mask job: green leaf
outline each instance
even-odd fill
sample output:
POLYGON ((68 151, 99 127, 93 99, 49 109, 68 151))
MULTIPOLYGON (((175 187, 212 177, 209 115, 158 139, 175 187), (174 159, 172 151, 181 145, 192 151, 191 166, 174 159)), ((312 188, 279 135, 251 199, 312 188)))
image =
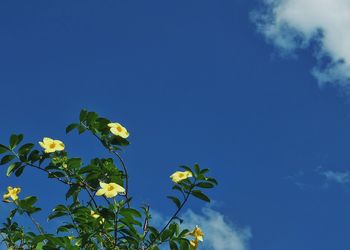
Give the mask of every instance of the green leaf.
POLYGON ((10 149, 14 149, 23 139, 23 135, 22 134, 16 135, 17 134, 12 134, 10 137, 10 149))
POLYGON ((22 201, 25 201, 28 206, 30 206, 34 205, 37 201, 37 197, 33 196, 29 196, 27 197, 22 201))
POLYGON ((165 241, 166 240, 172 236, 172 231, 168 229, 164 230, 162 234, 160 236, 161 241, 165 241))
POLYGON ((82 109, 80 113, 80 122, 84 122, 86 120, 88 112, 86 111, 88 110, 82 109))
POLYGON ((108 126, 109 123, 111 123, 111 121, 105 118, 98 118, 97 120, 96 118, 96 123, 95 125, 96 129, 103 133, 107 134, 108 133, 109 133, 110 128, 108 126))
POLYGON ((184 231, 183 229, 179 235, 179 237, 184 237, 188 235, 190 231, 188 229, 184 229, 184 231))
POLYGON ((53 210, 55 212, 64 212, 69 210, 65 205, 59 204, 61 205, 57 205, 53 210))
POLYGON ((180 250, 190 250, 190 245, 188 241, 183 239, 182 239, 178 242, 180 242, 180 250))
POLYGON ((181 207, 181 203, 179 199, 175 197, 171 196, 167 196, 167 198, 171 199, 175 204, 179 209, 181 207))
POLYGON ((129 214, 133 216, 141 218, 142 216, 140 212, 135 209, 129 208, 124 208, 120 210, 120 213, 124 216, 128 216, 128 214, 129 214))
POLYGON ((34 144, 30 143, 28 143, 23 145, 19 148, 18 153, 21 155, 27 155, 29 152, 34 146, 34 144))
POLYGON ((192 195, 204 201, 209 202, 210 202, 210 199, 204 194, 199 190, 193 190, 191 193, 192 195))
POLYGON ((13 155, 7 155, 3 157, 0 162, 0 165, 4 165, 4 164, 8 163, 14 159, 16 157, 13 155))
POLYGON ((8 168, 6 174, 8 176, 9 176, 16 170, 21 166, 21 163, 19 162, 15 162, 17 163, 12 163, 8 168))
POLYGON ((48 221, 49 221, 55 218, 61 217, 66 215, 66 213, 64 212, 55 212, 51 214, 48 216, 48 221))
POLYGON ((36 212, 40 211, 43 209, 36 207, 32 206, 28 208, 27 207, 27 212, 30 214, 32 214, 36 212))
POLYGON ((79 191, 79 185, 77 184, 73 184, 69 189, 66 194, 66 199, 67 199, 75 193, 79 191))
POLYGON ((209 169, 207 168, 203 169, 200 171, 201 176, 202 175, 203 175, 207 173, 208 171, 209 173, 209 169))
POLYGON ((40 158, 40 152, 38 150, 34 150, 29 154, 28 159, 33 163, 39 160, 40 158))
POLYGON ((43 242, 39 242, 36 246, 35 250, 43 250, 44 249, 43 246, 44 248, 44 243, 43 242))
POLYGON ((200 174, 200 168, 198 164, 195 164, 194 167, 195 172, 197 175, 200 174))
POLYGON ((18 168, 15 172, 15 176, 18 177, 23 173, 25 166, 22 166, 18 168))
POLYGON ((82 164, 82 160, 79 158, 73 158, 69 159, 67 163, 68 165, 68 169, 78 169, 80 168, 82 164))
POLYGON ((205 180, 211 182, 216 185, 218 185, 218 181, 217 183, 216 179, 212 178, 205 178, 205 180))
POLYGON ((192 169, 190 167, 186 166, 180 166, 180 168, 181 168, 192 173, 193 173, 192 169))
POLYGON ((70 229, 74 228, 74 225, 70 224, 68 224, 66 225, 60 226, 58 227, 56 232, 58 233, 59 232, 69 232, 70 229))
POLYGON ((130 144, 128 140, 123 138, 119 136, 112 136, 110 139, 110 143, 113 145, 124 146, 128 146, 130 144))
POLYGON ((87 124, 89 127, 93 125, 98 117, 98 114, 95 112, 88 112, 86 120, 87 122, 87 124))
POLYGON ((81 134, 85 132, 86 130, 87 129, 83 126, 81 124, 78 128, 78 133, 81 134))
POLYGON ((5 146, 1 144, 0 145, 0 154, 2 154, 8 151, 10 151, 10 149, 5 146))
POLYGON ((201 182, 195 185, 198 187, 203 188, 213 188, 214 186, 215 185, 209 182, 201 182))
POLYGON ((169 246, 171 250, 178 250, 178 248, 177 244, 173 241, 169 241, 169 246))
POLYGON ((66 134, 67 134, 73 130, 74 129, 79 127, 79 124, 75 123, 73 123, 69 125, 66 127, 66 134))

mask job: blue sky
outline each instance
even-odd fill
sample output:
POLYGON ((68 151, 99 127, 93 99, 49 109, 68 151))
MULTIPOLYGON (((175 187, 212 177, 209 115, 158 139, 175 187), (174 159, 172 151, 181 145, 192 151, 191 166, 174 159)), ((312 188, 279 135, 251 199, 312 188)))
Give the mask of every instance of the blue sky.
MULTIPOLYGON (((123 123, 130 132, 132 145, 123 153, 130 169, 131 192, 140 206, 146 201, 157 211, 165 216, 174 209, 165 198, 172 187, 168 176, 180 165, 197 163, 210 169, 221 185, 209 193, 215 202, 211 208, 222 216, 235 233, 250 229, 243 248, 232 250, 348 250, 350 245, 350 195, 348 171, 350 164, 350 131, 349 100, 346 80, 348 72, 341 67, 333 68, 323 62, 347 58, 341 51, 331 50, 336 46, 327 42, 327 36, 313 40, 308 37, 311 28, 303 29, 302 22, 295 22, 283 12, 280 16, 296 30, 302 33, 301 43, 293 44, 296 36, 279 32, 281 28, 266 23, 259 29, 253 17, 261 17, 262 1, 228 0, 216 1, 4 1, 0 3, 0 103, 1 107, 0 142, 6 143, 10 133, 25 133, 27 140, 36 142, 47 136, 63 140, 71 156, 81 156, 85 159, 106 155, 91 136, 65 135, 65 125, 77 120, 80 109, 86 108, 123 123), (323 60, 318 54, 328 54, 323 60), (275 27, 273 34, 266 32, 275 27)), ((40 173, 27 169, 21 179, 5 176, 6 167, 1 169, 1 189, 5 190, 8 185, 21 185, 24 195, 37 195, 40 199, 39 204, 49 211, 54 204, 53 197, 58 197, 64 190, 60 184, 50 182, 40 173)), ((204 203, 194 201, 189 204, 193 212, 200 214, 204 203)), ((314 27, 329 28, 327 21, 314 27)), ((44 221, 44 213, 37 219, 44 221)), ((7 211, 3 203, 0 210, 7 211)))

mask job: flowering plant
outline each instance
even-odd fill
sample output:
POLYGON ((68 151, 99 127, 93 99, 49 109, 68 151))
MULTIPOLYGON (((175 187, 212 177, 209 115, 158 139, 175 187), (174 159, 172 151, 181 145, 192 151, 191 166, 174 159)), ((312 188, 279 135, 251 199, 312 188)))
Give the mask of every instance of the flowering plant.
POLYGON ((55 233, 48 233, 34 218, 35 214, 42 209, 36 206, 37 197, 33 196, 22 198, 20 192, 24 187, 8 187, 3 196, 3 202, 12 203, 14 207, 0 229, 3 243, 10 249, 66 249, 70 250, 81 249, 114 249, 157 250, 164 244, 168 244, 169 249, 197 249, 199 242, 203 241, 204 234, 198 226, 188 229, 181 226, 180 212, 191 196, 210 203, 210 199, 202 190, 215 187, 218 182, 213 178, 208 176, 209 169, 201 169, 197 164, 192 167, 181 166, 183 171, 175 171, 170 177, 173 183, 172 189, 179 195, 167 196, 177 207, 164 227, 158 228, 152 225, 152 217, 149 206, 135 207, 129 192, 129 178, 126 165, 121 155, 122 149, 129 145, 129 131, 119 123, 100 117, 97 113, 81 110, 79 122, 70 124, 66 129, 67 134, 76 129, 80 135, 89 131, 113 157, 109 158, 93 158, 89 164, 84 164, 81 158, 71 158, 66 150, 65 144, 59 140, 46 137, 37 144, 29 143, 21 144, 23 140, 23 134, 12 134, 9 140, 9 145, 0 145, 1 165, 7 165, 7 176, 14 175, 18 177, 22 175, 24 169, 29 168, 35 169, 47 174, 48 178, 57 180, 67 187, 66 198, 67 204, 57 204, 48 216, 48 220, 62 218, 66 221, 57 228, 55 233), (36 228, 36 232, 28 231, 18 223, 18 216, 28 216, 36 228), (82 197, 87 197, 87 201, 83 201, 82 197))

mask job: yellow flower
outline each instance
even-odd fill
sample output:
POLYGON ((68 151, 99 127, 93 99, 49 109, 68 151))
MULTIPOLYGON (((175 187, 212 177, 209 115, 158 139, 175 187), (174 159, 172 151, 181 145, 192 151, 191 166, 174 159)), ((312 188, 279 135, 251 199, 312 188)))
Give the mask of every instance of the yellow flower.
POLYGON ((194 230, 189 234, 194 237, 195 237, 195 240, 203 241, 203 238, 204 234, 202 230, 197 226, 196 226, 194 230))
POLYGON ((14 188, 10 186, 8 188, 8 193, 3 195, 3 198, 5 202, 11 202, 8 199, 10 196, 13 201, 14 201, 18 199, 18 195, 21 191, 21 188, 18 187, 14 188))
MULTIPOLYGON (((92 210, 91 211, 90 213, 93 218, 98 219, 100 216, 98 213, 92 210)), ((102 218, 99 223, 101 224, 105 222, 105 220, 106 219, 102 218)))
POLYGON ((44 149, 45 149, 45 153, 52 153, 56 151, 60 151, 64 150, 65 146, 63 142, 58 140, 50 139, 52 138, 45 137, 42 142, 39 142, 40 146, 44 149))
POLYGON ((117 123, 110 123, 109 122, 108 127, 110 127, 110 129, 111 133, 117 136, 119 136, 125 139, 126 138, 130 135, 129 134, 125 127, 124 128, 121 124, 117 123))
POLYGON ((115 183, 106 183, 100 182, 101 189, 98 190, 96 194, 97 196, 101 196, 104 195, 108 198, 110 198, 114 197, 120 193, 124 193, 125 191, 125 189, 121 186, 115 183))
POLYGON ((190 250, 197 250, 198 246, 198 240, 191 240, 190 243, 190 250))
POLYGON ((92 210, 91 211, 90 213, 93 218, 97 219, 101 216, 99 214, 92 210))
POLYGON ((192 177, 192 173, 190 171, 186 171, 180 172, 182 171, 177 171, 171 175, 170 178, 171 178, 173 182, 177 183, 181 181, 190 177, 192 177))

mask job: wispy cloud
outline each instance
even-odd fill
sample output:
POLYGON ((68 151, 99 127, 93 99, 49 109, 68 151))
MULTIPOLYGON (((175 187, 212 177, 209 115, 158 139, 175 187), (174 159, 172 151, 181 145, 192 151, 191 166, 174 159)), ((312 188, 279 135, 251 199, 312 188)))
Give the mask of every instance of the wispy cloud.
POLYGON ((335 84, 343 87, 349 94, 350 88, 350 0, 264 0, 264 7, 251 13, 252 19, 257 25, 259 33, 260 32, 283 53, 293 53, 297 50, 313 46, 317 63, 312 70, 312 74, 316 77, 320 85, 323 86, 328 83, 335 84))
POLYGON ((340 172, 330 171, 331 170, 320 173, 322 175, 326 177, 327 182, 334 182, 340 184, 349 184, 350 182, 350 172, 340 172))
MULTIPOLYGON (((183 226, 185 228, 194 228, 197 224, 203 230, 205 235, 203 243, 199 247, 199 249, 208 250, 248 250, 248 242, 252 236, 250 229, 247 227, 241 228, 235 225, 231 222, 221 213, 210 208, 204 208, 198 213, 196 213, 191 210, 187 210, 181 217, 184 221, 183 226)), ((161 225, 165 223, 164 216, 158 213, 153 211, 153 224, 161 225)))

